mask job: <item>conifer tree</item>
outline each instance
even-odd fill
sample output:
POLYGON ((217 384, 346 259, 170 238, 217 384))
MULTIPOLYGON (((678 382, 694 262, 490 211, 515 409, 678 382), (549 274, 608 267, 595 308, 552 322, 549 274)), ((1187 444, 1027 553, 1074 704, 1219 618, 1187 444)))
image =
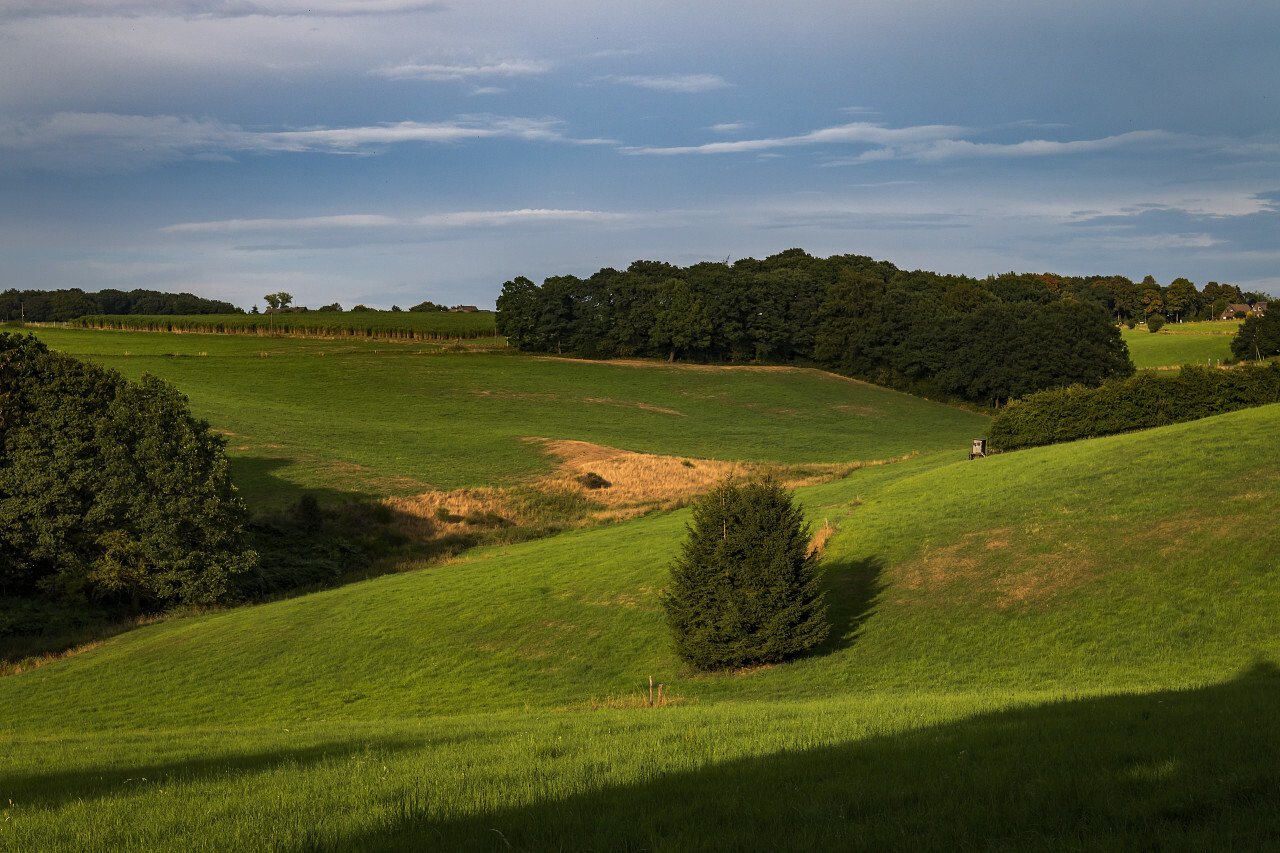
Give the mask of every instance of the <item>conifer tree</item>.
POLYGON ((671 583, 661 598, 678 656, 695 668, 708 670, 782 661, 814 647, 829 633, 817 565, 817 556, 809 551, 810 531, 790 492, 771 479, 740 485, 724 481, 696 504, 680 556, 670 565, 671 583))

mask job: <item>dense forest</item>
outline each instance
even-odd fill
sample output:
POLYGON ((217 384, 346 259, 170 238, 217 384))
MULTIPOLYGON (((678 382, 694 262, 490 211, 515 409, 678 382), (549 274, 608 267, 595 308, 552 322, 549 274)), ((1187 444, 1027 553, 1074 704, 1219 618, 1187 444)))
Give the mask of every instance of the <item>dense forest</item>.
POLYGON ((809 363, 912 392, 993 404, 1046 388, 1129 376, 1134 370, 1116 326, 1158 315, 1173 321, 1218 317, 1227 306, 1266 298, 1212 281, 1201 289, 1182 277, 1163 287, 1150 277, 1138 283, 1122 276, 1067 277, 1050 274, 1001 274, 982 279, 923 271, 903 271, 890 263, 852 254, 817 259, 798 248, 760 260, 744 259, 731 264, 706 262, 683 268, 660 262, 637 261, 624 271, 605 268, 587 278, 556 275, 537 285, 523 276, 506 283, 497 302, 497 329, 521 350, 602 358, 643 357, 719 362, 809 363))
POLYGON ((111 289, 88 293, 76 288, 49 291, 8 289, 0 293, 0 321, 61 322, 89 315, 174 315, 244 313, 241 309, 227 302, 202 298, 189 293, 167 293, 137 289, 128 292, 111 289))

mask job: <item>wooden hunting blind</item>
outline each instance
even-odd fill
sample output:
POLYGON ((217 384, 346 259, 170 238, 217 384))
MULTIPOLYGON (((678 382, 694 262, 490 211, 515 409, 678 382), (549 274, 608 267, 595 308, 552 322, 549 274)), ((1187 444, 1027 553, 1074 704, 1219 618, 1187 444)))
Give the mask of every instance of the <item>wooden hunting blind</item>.
POLYGON ((969 456, 970 460, 979 457, 985 458, 986 454, 986 439, 974 439, 972 441, 971 450, 969 456))

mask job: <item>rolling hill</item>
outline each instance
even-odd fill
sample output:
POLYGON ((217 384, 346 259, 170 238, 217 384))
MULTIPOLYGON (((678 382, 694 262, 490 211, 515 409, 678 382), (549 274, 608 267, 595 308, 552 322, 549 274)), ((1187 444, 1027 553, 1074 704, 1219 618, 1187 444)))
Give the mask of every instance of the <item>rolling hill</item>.
POLYGON ((447 566, 383 577, 310 596, 150 625, 48 666, 0 680, 0 742, 8 758, 0 776, 0 847, 220 849, 739 849, 764 843, 782 850, 859 844, 912 849, 976 846, 1045 849, 1255 847, 1280 832, 1280 730, 1271 711, 1280 695, 1275 495, 1280 472, 1275 405, 1188 424, 971 461, 953 449, 868 468, 798 494, 815 524, 836 526, 825 557, 834 634, 819 653, 787 665, 719 675, 687 674, 670 653, 656 596, 688 515, 677 511, 476 553, 447 566), (648 677, 663 685, 663 703, 649 707, 648 677))

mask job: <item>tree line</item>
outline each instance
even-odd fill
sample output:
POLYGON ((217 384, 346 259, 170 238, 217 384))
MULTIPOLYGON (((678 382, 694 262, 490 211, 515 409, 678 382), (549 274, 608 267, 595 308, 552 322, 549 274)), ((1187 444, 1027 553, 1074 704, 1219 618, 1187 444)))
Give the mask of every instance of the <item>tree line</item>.
POLYGON ((524 276, 506 282, 497 301, 497 329, 518 349, 599 358, 642 357, 719 362, 809 363, 928 396, 946 396, 990 404, 1048 387, 1076 383, 1095 385, 1106 379, 1131 375, 1134 369, 1114 320, 1133 309, 1121 277, 1070 278, 1048 274, 1003 274, 983 279, 904 269, 857 254, 817 258, 795 248, 763 260, 743 259, 732 264, 705 262, 682 268, 661 262, 637 261, 622 272, 608 267, 588 277, 554 276, 537 285, 524 276))
POLYGON ((125 291, 110 289, 89 293, 77 288, 52 290, 24 290, 10 289, 0 292, 0 322, 63 322, 87 315, 176 315, 245 313, 241 309, 227 302, 199 297, 189 293, 169 293, 139 289, 125 291))

